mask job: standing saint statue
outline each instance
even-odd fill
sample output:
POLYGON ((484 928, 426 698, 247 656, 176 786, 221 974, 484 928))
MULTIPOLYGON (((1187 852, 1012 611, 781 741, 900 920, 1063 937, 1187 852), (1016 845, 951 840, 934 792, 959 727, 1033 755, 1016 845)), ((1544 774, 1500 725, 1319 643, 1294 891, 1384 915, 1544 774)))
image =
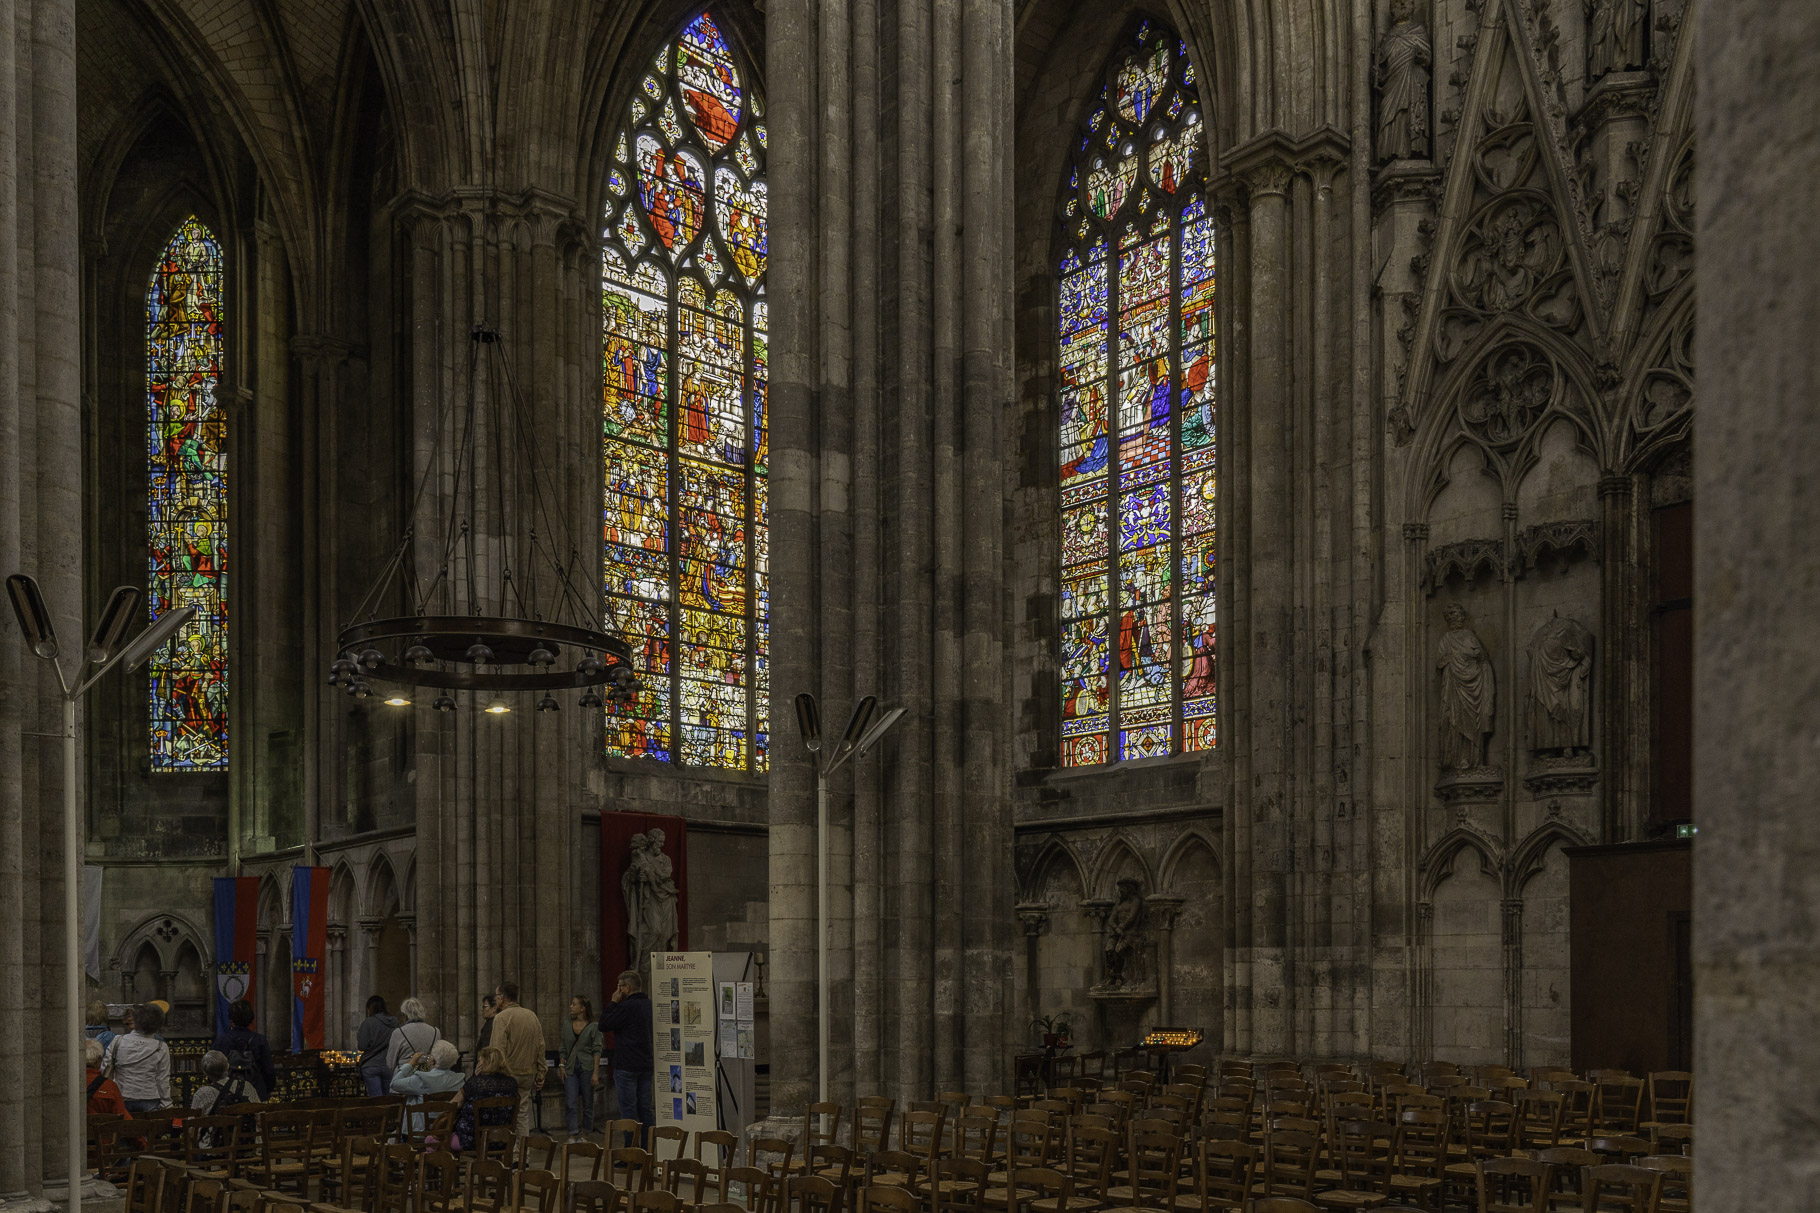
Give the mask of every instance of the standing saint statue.
POLYGON ((1118 881, 1118 900, 1107 915, 1104 949, 1105 988, 1111 989, 1123 986, 1133 974, 1129 971, 1141 943, 1146 922, 1146 914, 1138 880, 1126 878, 1118 881))
POLYGON ((1530 747, 1535 752, 1557 752, 1569 757, 1590 748, 1589 684, 1593 667, 1593 637, 1579 621, 1555 616, 1538 630, 1530 644, 1530 747))
POLYGON ((1379 113, 1377 129, 1377 145, 1379 160, 1418 159, 1429 156, 1429 97, 1432 59, 1432 46, 1427 26, 1415 16, 1416 0, 1392 0, 1392 24, 1380 40, 1377 51, 1376 80, 1379 90, 1379 113))
POLYGON ((632 967, 647 974, 650 952, 673 949, 677 938, 677 887, 673 879, 672 861, 662 850, 665 836, 659 828, 632 837, 630 858, 621 882, 626 908, 632 967))
POLYGON ((1648 0, 1592 0, 1588 16, 1587 38, 1588 50, 1588 79, 1595 80, 1611 72, 1642 68, 1645 64, 1645 37, 1649 7, 1648 0))
POLYGON ((1495 694, 1495 677, 1488 652, 1468 625, 1468 614, 1459 603, 1449 604, 1444 614, 1449 627, 1441 640, 1436 667, 1441 671, 1442 761, 1444 769, 1462 772, 1484 765, 1484 746, 1492 728, 1495 694))

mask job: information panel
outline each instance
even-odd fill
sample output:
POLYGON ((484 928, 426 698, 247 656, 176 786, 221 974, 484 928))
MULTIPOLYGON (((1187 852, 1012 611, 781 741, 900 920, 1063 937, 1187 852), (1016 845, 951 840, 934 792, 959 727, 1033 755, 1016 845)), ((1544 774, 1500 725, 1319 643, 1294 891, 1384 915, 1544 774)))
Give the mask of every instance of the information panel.
POLYGON ((718 1021, 711 952, 681 952, 652 954, 654 1034, 654 1094, 657 1125, 675 1125, 691 1132, 719 1128, 716 1104, 716 1038, 718 1021))

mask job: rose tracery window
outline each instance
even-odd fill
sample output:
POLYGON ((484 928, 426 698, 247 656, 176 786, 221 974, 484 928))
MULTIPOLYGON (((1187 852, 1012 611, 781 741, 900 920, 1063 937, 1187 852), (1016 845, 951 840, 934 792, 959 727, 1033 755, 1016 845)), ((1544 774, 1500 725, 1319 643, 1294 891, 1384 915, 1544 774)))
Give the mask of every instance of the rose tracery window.
POLYGON ((1208 749, 1215 745, 1215 457, 1214 230, 1202 193, 1204 142, 1194 68, 1184 43, 1155 21, 1145 21, 1115 56, 1078 144, 1061 214, 1065 250, 1059 262, 1061 589, 1061 765, 1076 767, 1208 749))

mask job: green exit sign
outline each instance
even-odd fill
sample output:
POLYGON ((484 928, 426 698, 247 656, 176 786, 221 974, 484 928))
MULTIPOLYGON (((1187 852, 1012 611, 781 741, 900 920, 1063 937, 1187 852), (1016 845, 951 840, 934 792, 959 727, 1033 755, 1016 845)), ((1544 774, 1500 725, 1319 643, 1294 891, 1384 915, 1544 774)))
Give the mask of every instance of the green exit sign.
POLYGON ((1676 825, 1675 830, 1675 837, 1678 839, 1689 839, 1694 837, 1697 833, 1697 826, 1692 823, 1683 822, 1676 825))

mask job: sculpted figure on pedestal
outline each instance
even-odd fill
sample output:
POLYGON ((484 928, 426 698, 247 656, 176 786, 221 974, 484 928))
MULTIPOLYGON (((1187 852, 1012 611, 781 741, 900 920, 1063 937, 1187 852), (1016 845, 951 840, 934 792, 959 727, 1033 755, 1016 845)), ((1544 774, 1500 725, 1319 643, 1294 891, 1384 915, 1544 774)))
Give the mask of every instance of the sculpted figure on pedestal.
POLYGON ((1530 644, 1530 748, 1536 752, 1558 752, 1569 757, 1590 748, 1590 710, 1589 685, 1593 667, 1593 637, 1577 620, 1555 616, 1538 630, 1530 644))
POLYGON ((1380 106, 1377 131, 1377 151, 1380 160, 1427 158, 1429 154, 1429 95, 1432 59, 1432 47, 1428 27, 1416 17, 1416 0, 1392 0, 1392 24, 1378 44, 1376 70, 1380 106))
POLYGON ((1118 899, 1107 915, 1104 951, 1105 977, 1104 986, 1110 989, 1125 985, 1128 978, 1136 975, 1129 972, 1142 942, 1146 925, 1146 912, 1138 880, 1127 878, 1118 882, 1118 899))
POLYGON ((677 937, 677 891, 671 861, 662 849, 665 837, 660 828, 632 837, 630 861, 622 880, 633 966, 643 972, 648 971, 649 953, 674 948, 677 937))
POLYGON ((1484 745, 1492 729, 1495 695, 1495 677, 1489 655, 1476 634, 1467 626, 1468 614, 1459 603, 1449 604, 1444 614, 1449 627, 1441 640, 1436 666, 1441 671, 1442 763, 1444 769, 1465 772, 1484 765, 1484 745))
POLYGON ((1648 0, 1592 0, 1588 16, 1589 79, 1595 80, 1611 72, 1640 68, 1645 65, 1644 52, 1645 33, 1649 7, 1648 0))

